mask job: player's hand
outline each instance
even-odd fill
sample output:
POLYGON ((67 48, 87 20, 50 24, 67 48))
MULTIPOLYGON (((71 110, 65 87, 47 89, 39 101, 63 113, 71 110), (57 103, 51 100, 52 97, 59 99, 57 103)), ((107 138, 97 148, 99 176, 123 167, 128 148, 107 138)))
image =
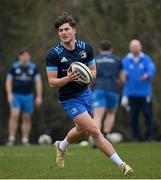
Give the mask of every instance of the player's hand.
POLYGON ((42 103, 42 97, 37 96, 35 100, 35 103, 36 107, 40 107, 42 103))
POLYGON ((67 77, 69 81, 69 82, 74 81, 76 81, 80 76, 79 72, 75 71, 71 72, 69 69, 67 72, 67 77))
POLYGON ((96 71, 95 70, 91 70, 92 78, 92 80, 96 79, 96 71))
POLYGON ((148 78, 148 74, 146 73, 145 72, 141 78, 141 80, 147 80, 148 78))
POLYGON ((12 94, 8 94, 7 99, 7 100, 10 105, 13 101, 14 99, 14 97, 12 94))

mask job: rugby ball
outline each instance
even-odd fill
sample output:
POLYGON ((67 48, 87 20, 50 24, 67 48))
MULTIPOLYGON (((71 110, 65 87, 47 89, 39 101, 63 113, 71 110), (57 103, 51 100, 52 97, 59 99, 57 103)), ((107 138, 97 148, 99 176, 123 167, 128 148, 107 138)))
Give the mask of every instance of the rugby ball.
POLYGON ((110 139, 110 142, 114 143, 118 143, 122 141, 123 139, 123 135, 122 134, 117 132, 114 132, 106 135, 108 136, 106 137, 109 141, 110 139))
POLYGON ((44 145, 51 144, 52 143, 52 139, 51 136, 50 136, 46 134, 42 134, 42 136, 41 134, 38 140, 38 142, 40 145, 44 145))
POLYGON ((80 146, 84 147, 89 145, 89 142, 87 141, 81 141, 80 144, 80 146))
POLYGON ((80 74, 80 76, 76 81, 83 84, 90 84, 92 81, 92 77, 93 77, 91 72, 89 68, 84 64, 80 62, 76 62, 78 61, 74 62, 70 65, 71 72, 76 71, 80 74))

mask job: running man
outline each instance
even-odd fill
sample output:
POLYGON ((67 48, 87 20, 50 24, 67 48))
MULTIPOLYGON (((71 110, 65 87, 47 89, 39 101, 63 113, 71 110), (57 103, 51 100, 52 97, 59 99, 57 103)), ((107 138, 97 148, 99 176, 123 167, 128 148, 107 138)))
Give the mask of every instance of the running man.
POLYGON ((12 68, 10 70, 7 75, 6 83, 7 99, 10 106, 9 130, 9 135, 7 145, 11 146, 15 144, 16 134, 20 113, 22 113, 22 123, 21 127, 22 131, 22 144, 25 145, 29 145, 29 137, 31 126, 31 117, 34 107, 34 87, 33 89, 34 85, 35 87, 36 94, 35 101, 36 106, 40 106, 42 102, 42 84, 40 76, 39 71, 36 65, 30 61, 31 57, 31 55, 29 51, 25 49, 25 50, 20 51, 19 56, 19 60, 13 64, 12 68))
POLYGON ((56 160, 58 167, 63 168, 64 166, 64 159, 65 151, 69 146, 69 145, 77 142, 79 138, 80 138, 86 134, 89 134, 94 140, 98 148, 104 153, 115 163, 120 167, 123 173, 127 176, 132 174, 133 172, 132 168, 123 161, 121 159, 116 152, 110 142, 107 141, 101 133, 101 132, 91 117, 92 113, 92 96, 91 91, 88 85, 81 84, 74 82, 80 75, 75 72, 69 72, 68 70, 72 62, 77 61, 81 62, 87 65, 90 69, 93 75, 93 80, 96 76, 96 67, 92 49, 91 46, 83 41, 75 39, 76 33, 76 23, 72 16, 64 14, 58 17, 55 21, 55 27, 58 31, 60 42, 54 47, 50 50, 47 56, 47 72, 48 80, 50 87, 59 88, 59 98, 61 105, 64 110, 73 120, 75 124, 75 127, 71 129, 67 135, 64 140, 55 142, 56 152, 57 153, 56 160))

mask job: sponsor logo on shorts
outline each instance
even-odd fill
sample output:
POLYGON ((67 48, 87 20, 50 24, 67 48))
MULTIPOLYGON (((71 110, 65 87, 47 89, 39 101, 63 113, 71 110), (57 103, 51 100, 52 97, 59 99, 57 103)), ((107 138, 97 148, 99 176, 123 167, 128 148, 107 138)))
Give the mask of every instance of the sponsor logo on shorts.
POLYGON ((71 110, 72 115, 73 114, 76 114, 78 111, 79 110, 75 107, 74 106, 71 110))

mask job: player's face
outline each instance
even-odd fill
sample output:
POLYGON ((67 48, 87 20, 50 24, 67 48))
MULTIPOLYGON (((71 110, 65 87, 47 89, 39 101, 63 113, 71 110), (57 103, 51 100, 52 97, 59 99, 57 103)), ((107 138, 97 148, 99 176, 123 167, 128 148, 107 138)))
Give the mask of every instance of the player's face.
POLYGON ((19 55, 19 60, 23 63, 25 64, 29 62, 31 58, 31 55, 27 52, 25 52, 21 55, 19 55))
POLYGON ((69 23, 65 23, 59 27, 58 32, 60 40, 64 43, 70 43, 74 38, 75 40, 76 29, 71 26, 70 25, 69 23))

